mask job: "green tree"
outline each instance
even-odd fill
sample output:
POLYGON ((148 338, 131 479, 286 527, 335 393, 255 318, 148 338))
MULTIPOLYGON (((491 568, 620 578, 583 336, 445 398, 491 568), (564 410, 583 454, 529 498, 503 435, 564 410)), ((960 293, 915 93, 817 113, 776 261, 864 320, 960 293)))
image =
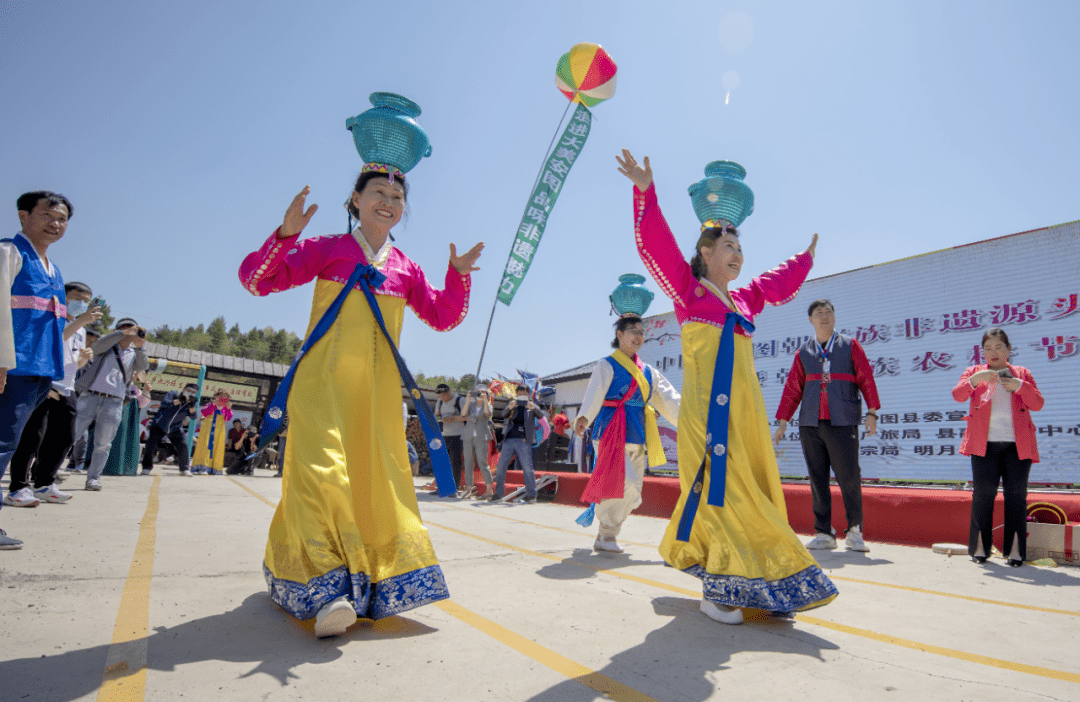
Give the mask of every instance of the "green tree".
POLYGON ((225 353, 228 343, 228 339, 224 317, 219 316, 212 321, 207 333, 209 340, 206 350, 212 353, 225 353))

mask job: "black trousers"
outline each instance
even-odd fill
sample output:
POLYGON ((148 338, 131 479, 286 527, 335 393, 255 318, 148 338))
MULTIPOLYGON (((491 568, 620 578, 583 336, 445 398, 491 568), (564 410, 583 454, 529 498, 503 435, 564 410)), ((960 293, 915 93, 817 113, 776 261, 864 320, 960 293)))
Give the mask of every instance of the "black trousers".
POLYGON ((459 488, 463 485, 463 442, 461 436, 444 436, 446 446, 449 456, 454 477, 455 483, 459 488))
POLYGON ((24 429, 10 464, 10 491, 14 492, 25 487, 44 488, 54 483, 56 474, 74 440, 74 425, 77 412, 75 395, 46 400, 32 413, 24 429))
POLYGON ((832 499, 830 488, 830 468, 835 475, 845 507, 848 530, 855 526, 862 528, 863 520, 861 485, 861 471, 858 461, 859 449, 858 426, 833 426, 829 420, 819 420, 818 426, 800 425, 800 439, 809 474, 815 519, 815 532, 833 535, 831 523, 832 499))
POLYGON ((149 429, 149 436, 145 444, 142 459, 143 470, 152 470, 154 455, 162 438, 167 436, 177 455, 177 466, 182 470, 187 470, 189 466, 189 459, 186 441, 183 431, 179 428, 172 431, 167 435, 158 425, 151 425, 149 429))
POLYGON ((1021 560, 1026 560, 1027 485, 1032 459, 1020 459, 1014 442, 987 442, 985 456, 972 455, 973 490, 969 544, 969 555, 975 555, 981 537, 984 555, 989 557, 992 543, 993 513, 999 482, 1003 483, 1004 517, 1003 555, 1008 559, 1012 550, 1014 537, 1019 540, 1018 547, 1021 560))

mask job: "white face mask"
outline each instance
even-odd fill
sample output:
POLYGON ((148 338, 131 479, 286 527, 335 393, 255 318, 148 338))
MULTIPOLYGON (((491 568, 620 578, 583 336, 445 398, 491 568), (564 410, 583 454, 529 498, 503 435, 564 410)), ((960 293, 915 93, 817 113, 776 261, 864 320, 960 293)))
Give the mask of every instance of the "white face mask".
POLYGON ((73 317, 77 317, 85 313, 89 307, 89 303, 85 301, 74 300, 67 304, 67 312, 73 317))

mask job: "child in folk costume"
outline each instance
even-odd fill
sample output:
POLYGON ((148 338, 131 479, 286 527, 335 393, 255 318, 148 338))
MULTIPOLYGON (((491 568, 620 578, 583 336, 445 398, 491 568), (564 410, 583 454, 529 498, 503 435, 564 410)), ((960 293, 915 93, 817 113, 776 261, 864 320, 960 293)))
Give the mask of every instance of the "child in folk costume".
POLYGON ((838 592, 788 524, 784 497, 769 431, 769 421, 753 362, 752 320, 767 304, 782 305, 794 299, 812 266, 817 234, 808 249, 731 293, 727 286, 738 277, 744 259, 736 227, 753 211, 753 194, 743 181, 746 170, 734 162, 716 161, 705 167, 706 178, 689 187, 692 202, 703 227, 690 263, 686 262, 659 208, 648 159, 640 167, 629 151, 623 149, 619 170, 634 183, 635 239, 643 262, 665 293, 672 298, 679 323, 684 364, 678 447, 681 494, 659 550, 667 563, 703 580, 702 612, 714 620, 736 625, 743 622, 742 608, 758 608, 783 616, 831 602, 838 592))
POLYGON ((287 410, 289 422, 284 454, 282 497, 272 520, 263 569, 273 601, 298 620, 315 619, 315 636, 339 635, 359 617, 382 619, 448 597, 447 586, 419 512, 408 461, 404 424, 399 421, 402 382, 413 396, 442 495, 456 494, 447 453, 432 414, 396 348, 408 306, 427 325, 444 332, 460 324, 467 313, 471 276, 484 244, 480 243, 461 256, 452 242, 442 291, 431 285, 418 265, 390 243, 390 230, 400 221, 407 196, 405 173, 430 152, 426 135, 413 118, 421 113, 416 103, 390 93, 372 94, 375 108, 347 122, 365 164, 346 205, 350 215, 350 232, 298 240, 317 207, 303 208, 309 189, 305 187, 286 211, 283 224, 241 265, 240 278, 247 291, 260 296, 316 281, 311 319, 305 343, 278 390, 262 424, 262 444, 269 442, 287 410))
POLYGON ((219 391, 215 396, 213 402, 203 407, 200 412, 203 418, 192 461, 192 474, 204 473, 210 475, 224 474, 225 466, 225 452, 228 446, 228 426, 232 419, 231 398, 227 391, 219 391))
POLYGON ((596 465, 582 497, 582 502, 595 503, 583 517, 583 525, 588 526, 593 509, 599 520, 599 532, 593 548, 602 552, 619 553, 623 551, 616 538, 629 514, 642 503, 642 486, 646 468, 661 465, 667 462, 660 439, 656 417, 657 410, 673 427, 678 425, 680 395, 657 369, 644 363, 637 354, 645 340, 642 319, 654 295, 642 286, 644 277, 634 274, 620 276, 621 284, 611 297, 612 307, 621 315, 616 325, 615 352, 599 361, 595 366, 581 405, 581 412, 575 421, 575 433, 584 438, 586 427, 596 419, 591 435, 596 452, 596 465))

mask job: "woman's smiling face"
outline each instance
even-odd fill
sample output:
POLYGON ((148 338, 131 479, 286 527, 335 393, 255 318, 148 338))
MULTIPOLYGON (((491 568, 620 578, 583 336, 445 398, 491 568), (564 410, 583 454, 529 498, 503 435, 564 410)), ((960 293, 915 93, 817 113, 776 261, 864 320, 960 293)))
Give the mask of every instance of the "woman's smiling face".
POLYGON ((353 204, 359 214, 359 219, 362 226, 374 226, 382 231, 387 231, 399 222, 403 214, 405 199, 405 190, 402 184, 396 181, 392 183, 387 179, 373 178, 365 184, 362 192, 354 192, 352 196, 353 204))
POLYGON ((700 251, 706 266, 707 277, 711 280, 729 283, 739 277, 744 259, 738 237, 731 234, 725 234, 718 238, 712 247, 701 247, 700 251))

